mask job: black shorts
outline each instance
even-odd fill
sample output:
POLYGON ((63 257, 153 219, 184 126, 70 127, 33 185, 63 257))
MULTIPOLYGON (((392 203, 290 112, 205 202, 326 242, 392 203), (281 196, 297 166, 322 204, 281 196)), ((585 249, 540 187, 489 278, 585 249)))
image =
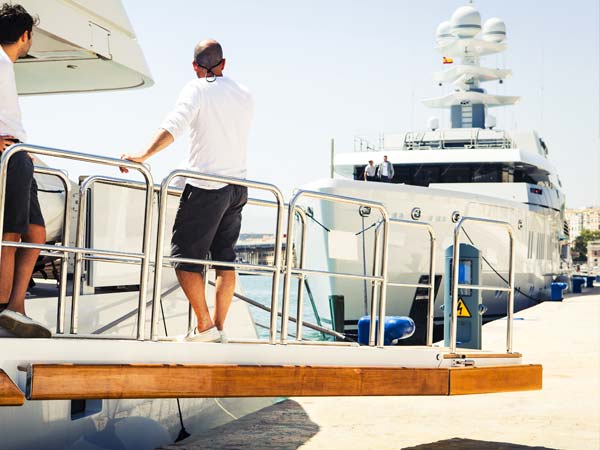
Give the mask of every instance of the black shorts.
MULTIPOLYGON (((242 210, 247 201, 247 187, 235 185, 228 185, 220 189, 214 190, 198 188, 187 184, 182 194, 173 229, 171 256, 176 257, 195 259, 207 259, 210 251, 210 259, 215 261, 234 262, 236 257, 235 248, 241 229, 242 210)), ((196 264, 176 263, 175 268, 182 271, 204 273, 204 266, 196 264)), ((234 270, 233 267, 218 266, 214 268, 221 270, 234 270)))
POLYGON ((45 226, 37 194, 38 190, 37 184, 33 176, 34 170, 32 161, 26 152, 20 152, 12 156, 8 164, 5 201, 3 233, 12 233, 27 234, 30 224, 45 226))

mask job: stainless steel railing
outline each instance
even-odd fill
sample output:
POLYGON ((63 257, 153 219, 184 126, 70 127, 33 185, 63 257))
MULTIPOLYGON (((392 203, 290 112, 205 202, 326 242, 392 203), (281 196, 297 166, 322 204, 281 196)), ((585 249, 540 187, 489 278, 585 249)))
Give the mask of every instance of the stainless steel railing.
POLYGON ((512 227, 508 222, 488 219, 464 216, 460 219, 455 228, 454 235, 452 269, 452 309, 450 317, 450 352, 455 354, 457 345, 457 321, 458 289, 488 290, 499 291, 508 293, 507 315, 507 334, 506 349, 507 353, 512 353, 513 343, 514 290, 515 278, 515 262, 514 258, 515 248, 514 231, 512 227), (504 228, 507 232, 509 237, 509 274, 508 287, 503 288, 490 286, 463 284, 459 284, 458 278, 460 250, 459 246, 460 242, 460 233, 463 227, 466 222, 478 222, 504 228))
MULTIPOLYGON (((433 343, 434 313, 435 289, 435 247, 436 239, 433 227, 428 223, 397 219, 390 219, 390 224, 402 227, 419 228, 423 228, 428 232, 430 244, 429 259, 429 269, 428 271, 429 283, 397 283, 387 282, 387 286, 397 287, 428 288, 428 303, 426 345, 431 347, 433 343)), ((380 223, 375 228, 373 272, 374 276, 378 270, 379 237, 380 223)), ((372 304, 376 302, 376 296, 377 286, 373 283, 371 294, 372 304)))
MULTIPOLYGON (((271 184, 258 182, 242 179, 218 176, 183 170, 175 170, 166 177, 161 184, 159 199, 158 227, 155 266, 154 287, 152 305, 151 328, 150 336, 152 340, 158 340, 158 308, 160 303, 163 265, 166 262, 170 263, 179 262, 208 266, 214 264, 227 267, 242 268, 272 273, 271 312, 269 343, 275 344, 276 339, 279 290, 279 283, 281 268, 281 233, 283 221, 283 213, 285 205, 283 195, 277 187, 271 184), (274 257, 274 265, 258 265, 183 258, 164 257, 164 243, 167 203, 169 191, 169 186, 173 180, 180 177, 236 185, 270 192, 275 198, 277 205, 274 257)), ((286 253, 291 255, 291 250, 286 253)))
MULTIPOLYGON (((291 252, 287 250, 284 266, 285 272, 280 343, 287 344, 288 315, 290 299, 291 282, 292 278, 298 276, 303 277, 307 275, 321 275, 331 277, 365 280, 381 284, 382 300, 379 305, 379 318, 385 317, 385 297, 387 285, 388 244, 389 224, 390 219, 387 210, 381 203, 338 195, 305 190, 298 190, 289 202, 286 248, 290 249, 294 241, 294 215, 297 204, 301 198, 312 198, 337 203, 365 206, 376 209, 381 213, 383 224, 383 247, 381 259, 381 269, 380 274, 373 276, 314 270, 310 270, 303 268, 292 268, 291 252)), ((379 320, 378 327, 377 346, 383 347, 384 320, 379 320)), ((375 302, 372 303, 370 330, 370 338, 375 336, 375 302)), ((302 316, 302 305, 299 300, 298 311, 298 321, 302 316)), ((305 241, 305 236, 301 238, 305 241)))
MULTIPOLYGON (((81 288, 83 260, 90 260, 108 262, 114 262, 126 264, 143 264, 146 258, 143 247, 141 252, 101 252, 95 251, 93 255, 75 254, 73 281, 73 288, 71 314, 71 333, 76 335, 78 331, 79 309, 79 300, 81 288)), ((85 235, 86 231, 85 220, 87 213, 88 193, 95 183, 100 183, 129 188, 139 188, 141 184, 146 191, 150 193, 150 205, 154 190, 154 185, 148 186, 133 181, 103 176, 89 176, 80 184, 79 195, 80 200, 77 219, 76 242, 76 247, 81 248, 85 245, 85 235)), ((138 305, 138 324, 145 325, 145 319, 146 301, 144 297, 138 305)), ((146 235, 150 236, 151 220, 151 210, 149 215, 145 216, 143 243, 146 239, 146 235)), ((144 330, 138 327, 137 338, 143 338, 144 330)), ((140 292, 147 287, 147 280, 143 286, 140 279, 140 292)))
MULTIPOLYGON (((16 144, 4 151, 0 161, 0 237, 3 230, 6 181, 9 161, 14 155, 20 152, 27 152, 39 155, 118 167, 125 167, 140 172, 144 178, 146 185, 146 197, 143 235, 142 256, 133 255, 141 260, 140 281, 140 292, 138 310, 137 339, 144 340, 145 309, 147 285, 150 259, 150 220, 152 212, 153 181, 151 173, 144 165, 120 159, 51 148, 27 144, 16 144)), ((23 248, 33 248, 58 253, 65 260, 70 253, 75 255, 76 261, 95 255, 109 257, 112 262, 120 262, 131 259, 132 255, 122 252, 85 248, 80 245, 74 247, 68 246, 68 235, 62 233, 66 240, 61 247, 57 247, 44 244, 10 243, 2 242, 0 246, 7 245, 23 248)), ((64 301, 66 294, 66 283, 64 283, 59 294, 59 305, 57 329, 58 334, 64 332, 64 301)), ((71 333, 77 333, 77 320, 72 318, 71 333)), ((79 294, 74 289, 73 298, 75 305, 73 312, 77 312, 76 303, 79 294)), ((68 207, 65 212, 67 219, 65 223, 68 232, 68 207)), ((82 222, 78 222, 78 229, 84 226, 82 222)), ((63 271, 67 268, 62 268, 61 277, 65 276, 63 271)), ((83 195, 79 201, 85 201, 83 195)))

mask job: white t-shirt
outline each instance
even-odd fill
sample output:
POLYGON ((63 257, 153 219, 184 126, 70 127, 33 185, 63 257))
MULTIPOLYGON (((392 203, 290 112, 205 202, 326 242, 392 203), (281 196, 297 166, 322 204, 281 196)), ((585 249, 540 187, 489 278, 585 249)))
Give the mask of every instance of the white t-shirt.
POLYGON ((367 165, 364 170, 365 170, 366 175, 370 177, 374 177, 376 174, 377 168, 375 165, 371 166, 372 165, 367 165))
POLYGON ((382 163, 382 167, 381 174, 383 176, 388 177, 389 173, 388 166, 388 162, 383 161, 385 162, 382 163))
MULTIPOLYGON (((187 84, 182 91, 175 107, 167 116, 161 126, 176 139, 189 127, 190 131, 190 149, 187 159, 179 168, 222 176, 241 178, 246 178, 246 161, 247 143, 253 112, 253 100, 247 89, 233 80, 223 76, 210 83, 204 78, 194 79, 187 84)), ((184 180, 195 186, 207 189, 219 189, 226 184, 193 179, 184 180)))
POLYGON ((19 105, 16 84, 14 69, 14 64, 5 52, 1 45, 0 47, 0 134, 11 135, 23 142, 27 141, 27 135, 22 125, 21 112, 19 105))

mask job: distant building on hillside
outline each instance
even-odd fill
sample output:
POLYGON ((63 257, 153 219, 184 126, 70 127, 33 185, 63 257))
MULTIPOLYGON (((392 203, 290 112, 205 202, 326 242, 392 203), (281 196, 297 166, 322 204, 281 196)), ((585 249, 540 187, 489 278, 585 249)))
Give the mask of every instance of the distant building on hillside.
POLYGON ((569 238, 571 245, 583 230, 600 231, 600 207, 592 207, 590 208, 566 210, 566 217, 569 224, 569 238))
POLYGON ((596 271, 600 268, 600 239, 595 241, 589 241, 587 248, 587 263, 589 270, 596 271))

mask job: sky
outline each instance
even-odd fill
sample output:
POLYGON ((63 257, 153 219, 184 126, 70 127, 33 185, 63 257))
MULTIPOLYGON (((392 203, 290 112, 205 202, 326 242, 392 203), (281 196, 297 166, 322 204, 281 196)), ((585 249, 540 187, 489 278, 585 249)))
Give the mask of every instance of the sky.
MULTIPOLYGON (((336 153, 353 151, 354 135, 396 133, 425 128, 429 117, 436 115, 448 126, 448 113, 426 108, 418 100, 447 94, 449 87, 438 87, 432 80, 432 73, 443 69, 440 56, 435 50, 435 27, 466 2, 449 0, 376 0, 365 2, 346 0, 220 0, 216 1, 178 0, 165 1, 123 0, 125 6, 147 60, 155 83, 151 88, 119 92, 22 97, 21 104, 30 143, 99 154, 117 156, 142 150, 173 105, 183 85, 194 76, 191 67, 194 44, 203 38, 215 38, 222 43, 227 61, 226 74, 250 88, 255 100, 256 111, 248 148, 248 178, 277 184, 288 198, 293 189, 316 179, 329 177, 330 139, 335 139, 336 153)), ((522 96, 519 104, 494 111, 499 129, 535 129, 548 145, 550 158, 559 171, 569 208, 600 206, 600 8, 598 0, 548 1, 518 0, 479 0, 474 3, 484 19, 499 17, 507 23, 507 52, 482 59, 485 66, 513 69, 513 77, 501 85, 494 83, 483 86, 492 93, 522 96)), ((157 183, 186 156, 186 139, 182 139, 149 161, 157 183)), ((112 169, 81 168, 71 163, 63 163, 72 179, 91 171, 118 176, 112 169)))

